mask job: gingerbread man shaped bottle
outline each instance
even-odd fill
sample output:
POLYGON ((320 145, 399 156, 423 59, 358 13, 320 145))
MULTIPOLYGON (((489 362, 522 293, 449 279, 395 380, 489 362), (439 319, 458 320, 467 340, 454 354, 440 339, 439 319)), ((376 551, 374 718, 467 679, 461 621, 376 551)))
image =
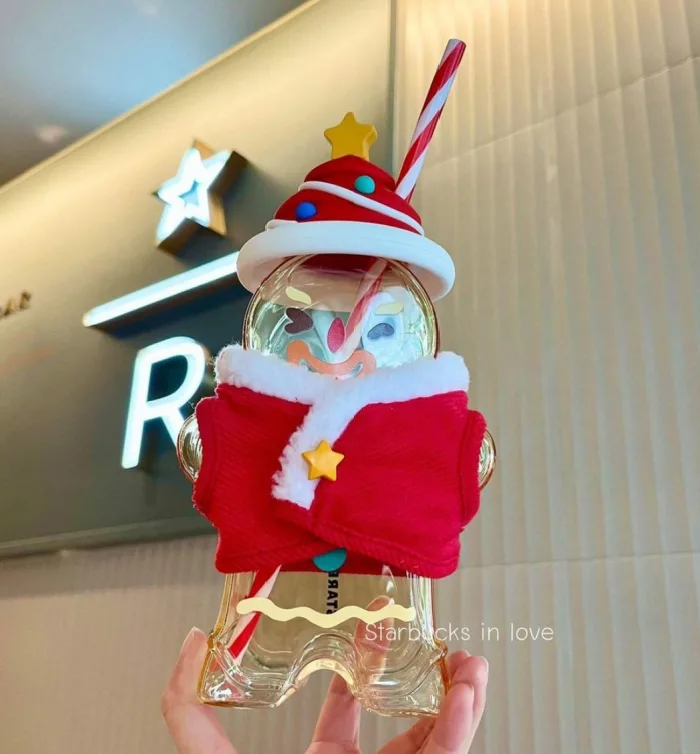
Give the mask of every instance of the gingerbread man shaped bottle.
POLYGON ((200 680, 199 695, 203 703, 247 708, 277 706, 319 668, 339 673, 366 709, 388 715, 435 715, 445 694, 444 645, 437 636, 433 602, 435 580, 449 576, 458 566, 460 534, 479 509, 479 493, 493 471, 496 451, 482 415, 468 407, 468 370, 457 354, 440 352, 433 301, 447 294, 454 281, 454 264, 446 251, 425 236, 420 218, 409 202, 423 158, 463 52, 463 44, 451 40, 438 70, 398 180, 368 160, 376 131, 349 114, 325 135, 332 146, 331 159, 313 169, 264 229, 241 249, 238 264, 240 282, 254 294, 245 317, 242 345, 227 346, 216 359, 216 395, 202 400, 179 434, 178 453, 182 468, 194 484, 194 504, 219 532, 215 567, 226 576, 224 594, 200 680))

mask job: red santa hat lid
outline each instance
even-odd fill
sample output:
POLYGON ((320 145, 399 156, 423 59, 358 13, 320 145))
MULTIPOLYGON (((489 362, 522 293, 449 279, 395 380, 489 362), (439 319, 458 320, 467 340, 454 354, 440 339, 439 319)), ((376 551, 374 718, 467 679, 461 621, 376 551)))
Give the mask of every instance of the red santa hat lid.
POLYGON ((238 258, 238 272, 242 285, 254 292, 268 274, 287 258, 310 254, 349 255, 379 257, 404 263, 411 269, 433 300, 444 296, 453 285, 455 274, 453 262, 448 253, 436 243, 425 237, 420 217, 407 201, 397 194, 395 181, 390 174, 357 154, 344 154, 314 168, 306 177, 296 193, 281 205, 263 232, 255 236, 244 245, 238 258))
POLYGON ((369 149, 378 136, 373 126, 356 122, 354 114, 348 113, 340 124, 326 131, 325 135, 332 146, 332 159, 313 169, 294 195, 282 204, 264 231, 251 238, 241 249, 238 260, 239 280, 253 293, 271 272, 288 258, 313 254, 366 256, 401 262, 407 265, 434 301, 442 297, 452 288, 455 276, 454 263, 446 250, 425 236, 418 213, 411 207, 410 200, 430 141, 445 104, 465 47, 459 40, 450 40, 431 84, 397 181, 388 173, 369 161, 369 149))

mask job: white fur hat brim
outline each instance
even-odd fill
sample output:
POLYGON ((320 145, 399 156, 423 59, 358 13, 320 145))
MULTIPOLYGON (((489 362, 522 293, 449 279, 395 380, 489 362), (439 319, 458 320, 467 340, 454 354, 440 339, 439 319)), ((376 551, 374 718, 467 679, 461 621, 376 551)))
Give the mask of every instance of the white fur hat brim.
POLYGON ((249 291, 254 293, 268 275, 288 258, 318 254, 330 254, 370 256, 404 263, 417 278, 433 301, 439 300, 451 290, 455 279, 454 263, 446 250, 423 235, 388 225, 349 221, 315 221, 299 223, 286 220, 254 236, 242 247, 237 262, 239 281, 249 291))

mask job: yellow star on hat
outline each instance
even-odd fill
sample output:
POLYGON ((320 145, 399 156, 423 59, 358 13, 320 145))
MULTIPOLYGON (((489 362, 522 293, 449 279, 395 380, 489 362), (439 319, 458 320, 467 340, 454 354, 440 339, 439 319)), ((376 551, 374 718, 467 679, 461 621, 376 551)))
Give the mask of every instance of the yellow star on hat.
POLYGON ((309 465, 309 479, 312 480, 323 477, 331 481, 336 481, 337 477, 337 467, 344 458, 344 455, 333 451, 332 447, 327 441, 323 440, 319 444, 315 450, 303 452, 302 455, 309 465))
POLYGON ((360 123, 356 120, 354 113, 348 112, 339 124, 326 130, 323 134, 332 146, 331 158, 335 159, 348 155, 355 155, 369 161, 370 148, 378 138, 377 131, 373 125, 360 123))

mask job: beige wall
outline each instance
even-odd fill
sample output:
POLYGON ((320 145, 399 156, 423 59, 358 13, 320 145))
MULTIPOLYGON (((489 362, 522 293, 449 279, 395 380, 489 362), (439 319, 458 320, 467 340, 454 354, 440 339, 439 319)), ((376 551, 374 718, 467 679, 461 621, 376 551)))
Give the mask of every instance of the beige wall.
POLYGON ((700 44, 700 4, 693 0, 405 0, 399 3, 396 118, 398 154, 408 141, 425 88, 447 37, 458 36, 470 42, 466 59, 425 168, 415 202, 428 231, 455 253, 458 286, 440 308, 446 346, 463 352, 472 371, 472 398, 489 419, 500 449, 500 466, 484 498, 482 514, 465 539, 464 569, 439 587, 441 620, 465 623, 477 629, 471 648, 490 657, 491 680, 489 704, 476 751, 497 754, 638 754, 700 751, 700 391, 700 233, 700 122, 697 87, 700 44), (554 628, 554 641, 511 643, 503 631, 511 624, 554 628), (480 642, 480 622, 501 628, 501 641, 480 642))

